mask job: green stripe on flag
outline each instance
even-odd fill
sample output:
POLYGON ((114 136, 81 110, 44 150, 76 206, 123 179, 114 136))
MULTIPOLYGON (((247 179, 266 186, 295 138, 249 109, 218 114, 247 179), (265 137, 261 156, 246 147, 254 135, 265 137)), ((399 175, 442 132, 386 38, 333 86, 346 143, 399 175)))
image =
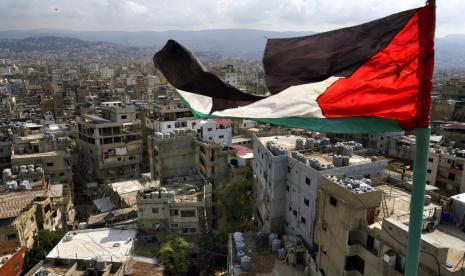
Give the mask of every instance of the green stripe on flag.
POLYGON ((271 124, 285 126, 292 128, 301 128, 313 131, 335 133, 359 134, 368 133, 379 133, 403 131, 398 121, 396 120, 374 117, 358 117, 336 118, 322 118, 300 117, 267 118, 241 118, 218 116, 206 114, 197 111, 190 107, 189 103, 180 95, 181 98, 184 103, 191 111, 196 118, 203 119, 228 118, 229 119, 248 119, 271 124))

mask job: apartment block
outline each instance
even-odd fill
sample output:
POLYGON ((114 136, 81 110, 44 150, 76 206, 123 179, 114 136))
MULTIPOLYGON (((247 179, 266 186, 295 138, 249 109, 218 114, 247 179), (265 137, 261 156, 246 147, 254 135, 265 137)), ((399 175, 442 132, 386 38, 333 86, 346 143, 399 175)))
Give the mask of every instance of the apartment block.
POLYGON ((312 248, 315 223, 317 200, 321 177, 328 174, 343 173, 356 177, 382 177, 388 161, 361 156, 367 153, 360 144, 353 142, 331 144, 329 138, 317 139, 291 135, 286 136, 254 137, 254 155, 253 170, 255 175, 254 184, 254 195, 256 203, 256 218, 263 232, 283 233, 302 236, 308 247, 312 248))
MULTIPOLYGON (((317 270, 313 275, 404 275, 405 263, 407 251, 406 247, 408 237, 409 209, 411 197, 409 186, 395 179, 383 178, 370 181, 366 179, 357 180, 341 175, 323 177, 318 199, 318 210, 315 241, 318 245, 318 251, 315 258, 317 270)), ((442 198, 438 195, 430 194, 425 198, 423 231, 421 240, 420 269, 419 275, 460 275, 462 269, 456 266, 464 256, 465 236, 457 227, 455 223, 443 220, 443 210, 446 206, 438 201, 442 198)))
POLYGON ((89 179, 95 179, 106 183, 127 177, 133 178, 139 175, 139 168, 141 160, 142 146, 141 121, 136 118, 136 114, 134 106, 130 105, 126 105, 121 102, 102 102, 102 109, 103 112, 101 116, 93 115, 85 115, 78 121, 79 135, 79 145, 81 153, 81 162, 83 173, 89 179))

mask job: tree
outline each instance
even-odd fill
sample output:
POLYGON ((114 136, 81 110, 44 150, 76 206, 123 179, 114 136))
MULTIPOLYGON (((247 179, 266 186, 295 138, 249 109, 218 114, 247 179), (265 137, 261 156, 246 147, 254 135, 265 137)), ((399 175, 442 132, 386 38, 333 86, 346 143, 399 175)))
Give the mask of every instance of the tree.
POLYGON ((157 258, 159 262, 165 266, 165 270, 168 275, 184 275, 187 273, 189 264, 189 250, 187 241, 181 237, 171 234, 167 234, 158 239, 162 242, 155 250, 154 254, 157 258))
POLYGON ((218 211, 225 216, 229 222, 237 223, 241 223, 248 219, 252 217, 252 183, 245 179, 241 178, 237 178, 228 183, 221 187, 217 191, 217 199, 219 210, 218 211))
POLYGON ((38 262, 45 259, 45 257, 55 246, 62 239, 65 234, 65 231, 61 230, 56 231, 40 230, 34 235, 34 241, 33 248, 29 250, 26 255, 26 269, 23 271, 27 271, 33 267, 38 262))

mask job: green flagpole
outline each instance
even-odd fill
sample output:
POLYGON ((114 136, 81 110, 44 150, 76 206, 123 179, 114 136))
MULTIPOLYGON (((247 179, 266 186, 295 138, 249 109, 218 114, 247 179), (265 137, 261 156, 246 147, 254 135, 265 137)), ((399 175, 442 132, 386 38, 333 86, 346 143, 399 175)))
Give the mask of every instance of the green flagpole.
POLYGON ((414 161, 413 182, 410 206, 410 212, 409 227, 407 251, 406 261, 405 276, 411 276, 418 275, 418 270, 420 258, 420 248, 422 228, 424 201, 425 194, 426 176, 427 164, 429 153, 430 128, 417 128, 416 131, 415 157, 414 161))

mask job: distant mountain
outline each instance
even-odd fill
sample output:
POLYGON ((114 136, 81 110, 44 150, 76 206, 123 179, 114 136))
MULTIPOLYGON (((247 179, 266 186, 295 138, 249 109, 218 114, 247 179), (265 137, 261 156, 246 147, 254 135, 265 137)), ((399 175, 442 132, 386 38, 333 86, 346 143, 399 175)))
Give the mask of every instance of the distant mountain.
MULTIPOLYGON (((56 36, 73 38, 81 40, 79 41, 70 42, 70 47, 74 43, 77 45, 91 45, 91 42, 110 43, 117 45, 158 48, 163 46, 168 39, 175 39, 193 51, 199 53, 203 53, 209 56, 213 56, 235 58, 246 58, 261 59, 267 38, 292 37, 314 34, 314 32, 281 32, 245 29, 219 29, 196 31, 174 31, 152 32, 147 31, 139 32, 104 31, 74 31, 55 29, 38 29, 36 30, 22 30, 0 31, 0 41, 7 39, 26 39, 33 41, 33 37, 56 36)), ((436 39, 436 64, 439 66, 456 66, 465 67, 465 35, 450 35, 445 37, 436 39)), ((54 45, 59 48, 60 42, 58 38, 54 45)), ((26 45, 23 47, 30 47, 26 45)))
POLYGON ((437 65, 442 66, 449 66, 465 67, 465 35, 461 34, 455 35, 449 35, 445 37, 436 39, 436 61, 437 65))
POLYGON ((99 46, 117 47, 117 45, 111 43, 105 42, 84 41, 80 39, 67 37, 49 36, 43 36, 39 37, 30 37, 22 39, 4 39, 0 40, 0 48, 9 48, 12 52, 35 51, 43 51, 64 50, 68 50, 82 48, 90 48, 94 47, 99 46))
POLYGON ((104 41, 128 46, 151 47, 161 48, 168 39, 174 39, 181 43, 190 49, 197 52, 213 53, 220 56, 235 58, 250 58, 261 59, 267 38, 290 37, 308 35, 315 32, 280 32, 244 29, 218 29, 214 30, 192 31, 136 32, 102 31, 73 31, 54 29, 39 29, 37 30, 26 30, 0 31, 0 39, 22 39, 30 37, 49 36, 63 36, 76 38, 87 41, 104 41))

